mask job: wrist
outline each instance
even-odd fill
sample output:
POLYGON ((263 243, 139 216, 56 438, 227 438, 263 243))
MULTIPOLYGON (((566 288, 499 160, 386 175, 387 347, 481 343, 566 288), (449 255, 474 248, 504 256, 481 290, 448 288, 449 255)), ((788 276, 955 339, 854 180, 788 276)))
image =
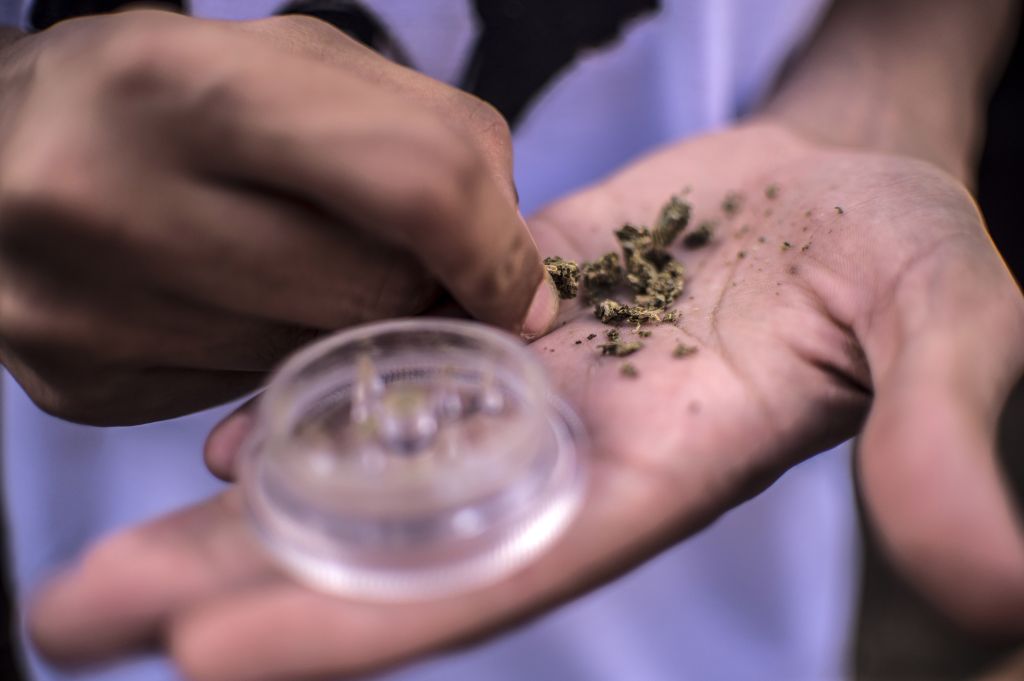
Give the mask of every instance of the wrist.
POLYGON ((931 162, 968 184, 972 183, 976 158, 983 138, 983 123, 992 76, 1004 58, 1015 8, 1013 0, 980 0, 971 4, 953 0, 895 0, 885 3, 866 0, 838 0, 810 45, 790 69, 763 110, 763 114, 812 141, 906 155, 931 162))
POLYGON ((833 102, 822 102, 819 97, 775 99, 757 116, 758 120, 782 127, 809 142, 907 156, 932 163, 967 185, 973 185, 976 158, 982 139, 981 135, 984 107, 981 103, 974 104, 960 103, 957 114, 936 116, 934 111, 918 110, 913 104, 902 106, 889 100, 876 102, 870 100, 847 102, 837 93, 833 102))

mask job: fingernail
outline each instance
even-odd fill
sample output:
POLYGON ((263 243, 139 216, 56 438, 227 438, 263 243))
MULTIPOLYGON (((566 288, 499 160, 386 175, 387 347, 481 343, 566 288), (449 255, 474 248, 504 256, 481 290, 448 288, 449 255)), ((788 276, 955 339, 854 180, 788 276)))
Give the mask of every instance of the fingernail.
POLYGON ((545 270, 543 278, 536 290, 522 326, 521 335, 526 341, 531 341, 545 333, 554 322, 558 314, 559 300, 554 284, 545 270))

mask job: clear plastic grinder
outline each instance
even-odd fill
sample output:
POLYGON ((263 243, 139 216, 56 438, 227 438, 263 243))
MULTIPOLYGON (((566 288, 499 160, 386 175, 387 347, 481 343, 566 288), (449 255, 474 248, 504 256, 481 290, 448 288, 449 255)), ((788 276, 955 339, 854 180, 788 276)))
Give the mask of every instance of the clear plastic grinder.
POLYGON ((348 596, 380 600, 425 599, 471 589, 506 576, 550 545, 568 525, 581 501, 585 479, 586 438, 574 414, 552 394, 542 366, 516 338, 476 322, 423 318, 366 325, 328 337, 297 353, 278 370, 261 400, 256 427, 245 444, 241 480, 250 519, 267 547, 292 574, 312 587, 348 596))

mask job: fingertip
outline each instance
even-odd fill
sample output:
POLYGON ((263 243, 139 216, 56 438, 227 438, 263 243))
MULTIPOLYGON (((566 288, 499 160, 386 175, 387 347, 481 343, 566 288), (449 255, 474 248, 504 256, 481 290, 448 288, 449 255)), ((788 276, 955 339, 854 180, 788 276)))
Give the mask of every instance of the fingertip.
POLYGON ((254 425, 253 402, 248 402, 217 424, 208 436, 204 448, 204 459, 207 467, 213 475, 222 480, 229 482, 233 481, 235 476, 235 466, 239 450, 254 425))
POLYGON ((559 296, 550 275, 545 271, 542 279, 535 291, 521 328, 521 336, 527 341, 531 341, 541 336, 551 328, 557 318, 559 307, 559 296))

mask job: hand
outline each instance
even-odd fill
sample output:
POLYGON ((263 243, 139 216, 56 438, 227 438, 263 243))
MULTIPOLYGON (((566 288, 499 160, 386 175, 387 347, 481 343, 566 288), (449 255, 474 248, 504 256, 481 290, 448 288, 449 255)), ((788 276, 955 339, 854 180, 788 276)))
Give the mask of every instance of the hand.
POLYGON ((202 21, 163 12, 141 11, 72 20, 16 42, 0 54, 0 359, 42 408, 65 418, 100 424, 141 422, 185 413, 237 396, 254 387, 282 356, 315 334, 367 320, 421 312, 436 300, 439 281, 471 315, 519 330, 536 290, 540 299, 525 332, 540 333, 555 315, 556 300, 543 281, 543 265, 515 204, 508 131, 499 114, 478 100, 378 57, 319 19, 283 17, 248 23, 202 21))
MULTIPOLYGON (((298 587, 269 564, 245 525, 236 491, 106 540, 41 594, 30 614, 30 631, 43 654, 65 662, 102 659, 154 642, 163 642, 189 679, 228 681, 320 678, 365 672, 491 633, 594 587, 678 541, 758 491, 801 460, 863 429, 860 460, 870 508, 886 539, 921 585, 966 622, 1018 635, 1024 632, 1024 546, 992 463, 993 416, 1024 361, 1024 302, 992 247, 968 193, 952 179, 925 163, 897 157, 848 152, 812 145, 774 126, 761 123, 683 143, 637 163, 603 183, 557 203, 531 222, 543 253, 590 259, 614 248, 611 232, 625 220, 650 223, 667 196, 690 184, 698 220, 715 217, 720 222, 713 242, 702 250, 679 253, 690 272, 679 326, 657 326, 641 351, 630 357, 639 376, 623 377, 620 359, 598 356, 594 341, 575 342, 605 329, 582 304, 566 305, 564 325, 534 344, 560 388, 584 418, 593 439, 592 478, 582 513, 562 541, 535 563, 498 585, 436 602, 384 605, 338 599, 298 587), (731 190, 743 193, 744 206, 734 218, 723 218, 718 205, 731 190), (699 347, 689 358, 672 357, 678 341, 699 347), (777 199, 764 196, 768 185, 778 186, 777 199)), ((215 472, 229 476, 244 416, 229 420, 210 437, 208 459, 215 472)))

